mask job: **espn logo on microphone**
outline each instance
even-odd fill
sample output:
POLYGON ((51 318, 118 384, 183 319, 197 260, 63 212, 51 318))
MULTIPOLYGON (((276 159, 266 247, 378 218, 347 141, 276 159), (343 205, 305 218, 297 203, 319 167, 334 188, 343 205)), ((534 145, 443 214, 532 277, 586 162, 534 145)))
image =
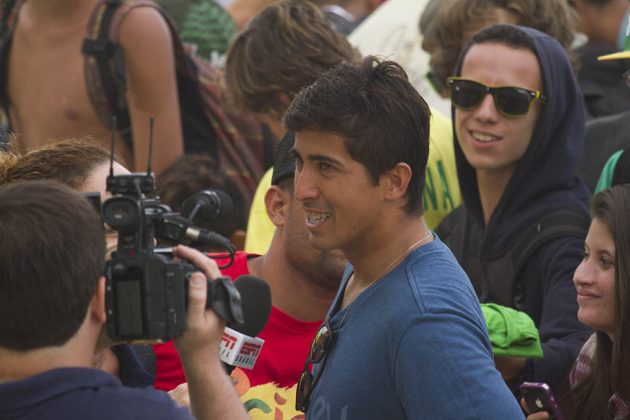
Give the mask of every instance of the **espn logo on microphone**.
POLYGON ((220 347, 220 357, 222 361, 230 365, 250 369, 253 367, 265 341, 257 337, 252 338, 230 328, 226 327, 224 330, 220 347))

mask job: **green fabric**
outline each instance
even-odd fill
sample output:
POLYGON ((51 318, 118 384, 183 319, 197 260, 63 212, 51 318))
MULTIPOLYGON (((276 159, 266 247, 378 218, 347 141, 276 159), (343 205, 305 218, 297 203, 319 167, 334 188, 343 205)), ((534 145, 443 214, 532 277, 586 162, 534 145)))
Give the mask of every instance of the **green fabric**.
POLYGON ((543 358, 543 353, 540 341, 538 331, 533 321, 526 313, 503 306, 495 304, 481 304, 481 308, 485 319, 494 356, 522 357, 531 358, 543 358))
POLYGON ((213 53, 224 55, 230 43, 236 33, 236 27, 229 14, 220 6, 210 1, 194 1, 190 6, 187 16, 181 29, 180 33, 184 42, 190 43, 197 46, 197 55, 209 61, 213 53))
POLYGON ((224 55, 230 43, 236 33, 236 27, 230 16, 222 7, 211 0, 156 0, 169 14, 175 21, 178 27, 180 36, 185 43, 195 45, 197 56, 210 61, 213 54, 224 55))
POLYGON ((605 164, 603 168, 595 189, 595 193, 596 193, 611 187, 612 185, 612 181, 615 169, 618 161, 624 150, 619 150, 612 155, 605 164))

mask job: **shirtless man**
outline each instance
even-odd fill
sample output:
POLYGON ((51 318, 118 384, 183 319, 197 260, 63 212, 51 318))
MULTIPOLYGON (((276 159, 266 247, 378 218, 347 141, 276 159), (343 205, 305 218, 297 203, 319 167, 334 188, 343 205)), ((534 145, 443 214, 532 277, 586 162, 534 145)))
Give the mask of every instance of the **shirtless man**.
MULTIPOLYGON (((109 145, 110 129, 102 124, 91 102, 85 81, 84 58, 81 49, 91 14, 98 0, 29 0, 21 5, 9 54, 7 88, 10 101, 10 125, 20 141, 22 148, 28 150, 59 139, 92 135, 109 145)), ((132 10, 121 22, 119 40, 124 55, 127 86, 126 95, 133 133, 133 151, 117 134, 116 149, 131 169, 142 170, 147 167, 149 134, 149 116, 155 116, 155 144, 153 154, 153 170, 159 174, 183 153, 182 132, 178 102, 175 67, 171 37, 167 24, 155 9, 144 7, 132 10)))

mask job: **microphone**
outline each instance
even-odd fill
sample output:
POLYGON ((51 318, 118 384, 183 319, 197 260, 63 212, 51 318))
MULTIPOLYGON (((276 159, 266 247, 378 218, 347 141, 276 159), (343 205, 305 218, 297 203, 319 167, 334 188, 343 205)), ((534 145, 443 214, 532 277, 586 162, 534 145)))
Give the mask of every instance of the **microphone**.
POLYGON ((160 238, 165 239, 179 243, 185 243, 194 246, 208 246, 214 248, 224 249, 230 252, 234 252, 234 247, 228 239, 221 235, 211 230, 194 226, 190 220, 182 216, 175 213, 165 213, 155 225, 155 234, 160 238))
POLYGON ((192 222, 196 217, 202 220, 212 220, 232 214, 234 208, 233 203, 229 195, 218 189, 208 189, 199 192, 191 196, 184 201, 182 205, 182 215, 192 222))
POLYGON ((228 374, 236 367, 252 369, 265 341, 256 336, 262 331, 268 320, 272 308, 270 290, 268 284, 262 279, 249 275, 243 275, 238 277, 234 284, 241 296, 244 323, 232 326, 233 328, 225 327, 220 347, 220 357, 228 374))
POLYGON ((221 235, 213 231, 193 226, 188 226, 184 233, 185 237, 190 241, 192 245, 201 246, 206 246, 223 249, 233 252, 235 251, 234 247, 228 239, 221 235))

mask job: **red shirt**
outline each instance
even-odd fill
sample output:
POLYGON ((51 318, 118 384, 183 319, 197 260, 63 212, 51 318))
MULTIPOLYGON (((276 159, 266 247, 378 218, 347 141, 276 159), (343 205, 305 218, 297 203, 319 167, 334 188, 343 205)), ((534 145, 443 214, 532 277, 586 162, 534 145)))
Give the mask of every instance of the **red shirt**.
MULTIPOLYGON (((272 306, 270 317, 266 325, 258 337, 265 340, 264 345, 253 369, 243 369, 249 380, 252 387, 262 384, 273 383, 283 388, 292 386, 297 383, 309 351, 312 340, 322 321, 312 322, 303 322, 293 318, 272 306)), ((156 388, 168 391, 186 381, 183 369, 176 351, 172 342, 154 345, 156 357, 156 388)), ((238 276, 250 274, 246 263, 248 259, 257 255, 237 251, 233 264, 221 272, 235 280, 238 276)), ((227 264, 228 258, 222 255, 212 255, 219 265, 227 264)))

